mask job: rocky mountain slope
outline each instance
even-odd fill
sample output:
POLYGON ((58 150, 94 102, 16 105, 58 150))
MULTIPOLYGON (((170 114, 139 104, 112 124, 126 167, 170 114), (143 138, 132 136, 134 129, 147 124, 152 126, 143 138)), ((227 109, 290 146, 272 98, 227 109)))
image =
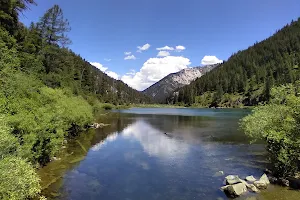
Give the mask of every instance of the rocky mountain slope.
POLYGON ((153 98, 154 101, 158 103, 164 103, 166 102, 166 98, 172 94, 175 90, 191 83, 195 79, 200 77, 211 70, 218 65, 206 65, 208 66, 201 67, 187 68, 175 73, 172 73, 168 75, 159 81, 143 91, 143 93, 153 98))

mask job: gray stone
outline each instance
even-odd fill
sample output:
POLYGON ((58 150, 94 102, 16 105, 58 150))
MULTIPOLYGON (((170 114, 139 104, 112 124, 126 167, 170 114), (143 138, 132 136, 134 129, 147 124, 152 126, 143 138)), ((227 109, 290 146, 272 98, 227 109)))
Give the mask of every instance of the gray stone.
POLYGON ((260 181, 262 181, 266 183, 266 184, 270 184, 270 182, 266 174, 263 174, 259 180, 260 181))
POLYGON ((245 184, 247 188, 249 188, 249 184, 244 180, 240 179, 241 183, 245 184))
POLYGON ((256 179, 251 175, 252 176, 248 176, 244 179, 247 181, 252 183, 256 181, 256 179))
POLYGON ((241 179, 236 175, 229 175, 225 177, 225 181, 227 185, 232 185, 237 183, 241 183, 241 179))
POLYGON ((268 185, 265 181, 262 181, 258 180, 260 181, 255 181, 254 184, 258 189, 266 189, 268 185))
POLYGON ((247 189, 245 184, 243 183, 236 183, 238 184, 230 185, 223 191, 226 193, 230 196, 235 197, 239 196, 248 191, 247 190, 247 189))
POLYGON ((249 190, 250 191, 255 193, 259 193, 260 192, 258 188, 253 184, 248 184, 247 187, 249 190))

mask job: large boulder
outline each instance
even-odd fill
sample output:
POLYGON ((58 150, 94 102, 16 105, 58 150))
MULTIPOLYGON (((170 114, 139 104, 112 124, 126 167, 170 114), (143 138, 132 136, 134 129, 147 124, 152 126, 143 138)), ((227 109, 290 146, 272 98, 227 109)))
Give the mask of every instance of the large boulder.
POLYGON ((244 179, 247 181, 251 183, 255 182, 256 180, 252 175, 250 176, 248 176, 244 179))
POLYGON ((254 185, 259 189, 266 189, 270 183, 269 179, 266 174, 263 174, 259 180, 254 182, 254 185))
POLYGON ((227 185, 231 185, 239 183, 241 183, 241 179, 236 175, 229 175, 225 177, 226 186, 227 185))
POLYGON ((229 186, 224 189, 224 192, 228 195, 232 197, 236 197, 241 195, 246 192, 247 192, 247 189, 245 184, 243 183, 236 183, 238 184, 228 185, 229 186))

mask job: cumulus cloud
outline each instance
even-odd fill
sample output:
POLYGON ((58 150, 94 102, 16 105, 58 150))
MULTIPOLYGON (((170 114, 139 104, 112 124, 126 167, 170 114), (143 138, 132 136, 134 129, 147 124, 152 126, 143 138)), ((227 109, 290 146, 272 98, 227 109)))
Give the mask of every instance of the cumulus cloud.
POLYGON ((119 75, 116 73, 108 70, 108 68, 103 66, 101 63, 95 62, 90 62, 90 64, 94 66, 109 76, 115 79, 119 79, 119 75))
POLYGON ((150 86, 161 79, 167 75, 171 73, 177 72, 188 67, 191 63, 189 59, 181 56, 165 56, 167 57, 159 58, 151 58, 146 61, 143 65, 139 72, 137 72, 134 74, 126 74, 121 77, 121 80, 126 83, 130 86, 138 90, 143 90, 150 86))
POLYGON ((204 65, 211 65, 221 63, 224 61, 219 59, 215 56, 206 55, 206 57, 205 55, 201 61, 201 64, 204 65))
POLYGON ((119 79, 119 75, 116 73, 112 71, 106 71, 105 73, 109 76, 117 80, 119 79))
POLYGON ((124 52, 124 55, 131 55, 131 52, 124 52))
POLYGON ((104 60, 108 62, 109 62, 113 59, 109 59, 105 58, 104 60))
POLYGON ((103 66, 101 63, 95 62, 90 62, 90 64, 94 66, 103 72, 105 72, 108 68, 103 66))
POLYGON ((159 51, 158 55, 156 56, 161 57, 165 57, 170 55, 171 54, 167 51, 159 51))
POLYGON ((179 52, 180 52, 186 49, 184 46, 180 45, 176 46, 176 51, 179 52))
POLYGON ((173 47, 165 46, 164 47, 156 48, 156 50, 161 51, 172 51, 175 49, 173 47))
POLYGON ((135 60, 137 58, 133 55, 129 55, 125 57, 124 60, 135 60))
POLYGON ((138 48, 137 52, 138 52, 142 53, 140 52, 145 51, 149 49, 151 45, 147 43, 148 44, 146 44, 142 46, 138 46, 137 48, 138 48))

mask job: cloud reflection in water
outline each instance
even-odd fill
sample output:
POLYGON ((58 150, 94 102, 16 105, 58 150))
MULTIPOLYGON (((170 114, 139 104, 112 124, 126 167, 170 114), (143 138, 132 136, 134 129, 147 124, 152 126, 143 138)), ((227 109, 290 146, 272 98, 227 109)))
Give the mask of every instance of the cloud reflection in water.
POLYGON ((140 142, 144 150, 148 155, 166 159, 171 158, 169 159, 180 158, 184 158, 189 151, 189 146, 185 143, 169 136, 164 134, 163 132, 154 128, 149 124, 142 120, 139 120, 134 123, 122 131, 122 134, 125 138, 134 139, 140 142))

